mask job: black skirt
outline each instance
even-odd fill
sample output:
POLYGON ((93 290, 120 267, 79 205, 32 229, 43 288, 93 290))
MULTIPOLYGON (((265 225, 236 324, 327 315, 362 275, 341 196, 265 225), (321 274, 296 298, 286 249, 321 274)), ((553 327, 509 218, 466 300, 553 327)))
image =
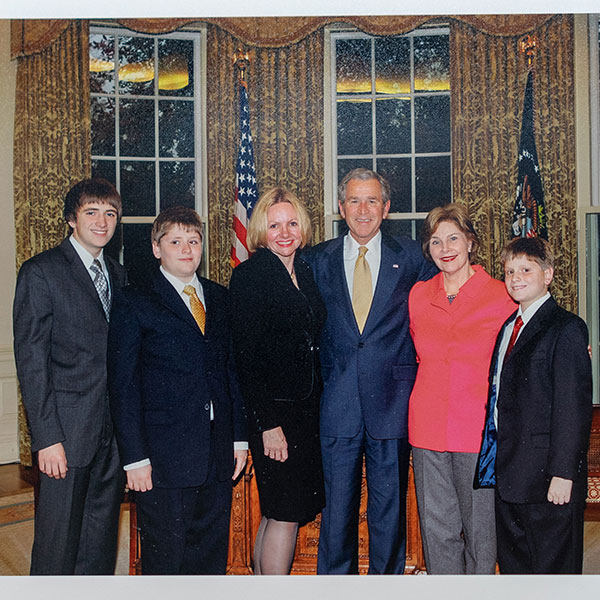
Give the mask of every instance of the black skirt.
POLYGON ((319 432, 318 398, 312 398, 308 401, 296 402, 287 402, 282 428, 288 444, 288 459, 284 462, 276 461, 264 455, 262 433, 255 430, 250 433, 250 446, 258 488, 262 516, 282 521, 305 523, 312 521, 325 505, 323 476, 319 432))

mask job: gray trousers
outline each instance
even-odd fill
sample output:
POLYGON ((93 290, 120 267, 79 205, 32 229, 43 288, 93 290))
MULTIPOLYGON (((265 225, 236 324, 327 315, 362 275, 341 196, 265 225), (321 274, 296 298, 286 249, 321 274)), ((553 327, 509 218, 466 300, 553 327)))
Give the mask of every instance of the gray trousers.
POLYGON ((496 562, 496 539, 493 489, 472 489, 477 458, 477 453, 439 452, 412 447, 413 461, 418 508, 427 572, 431 574, 494 574, 496 562))

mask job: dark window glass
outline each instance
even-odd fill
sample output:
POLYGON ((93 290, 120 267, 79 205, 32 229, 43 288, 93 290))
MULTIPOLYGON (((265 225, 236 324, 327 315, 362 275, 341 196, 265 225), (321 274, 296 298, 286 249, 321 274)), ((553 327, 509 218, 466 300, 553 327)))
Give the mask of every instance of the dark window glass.
POLYGON ((133 224, 127 223, 122 225, 123 251, 123 262, 126 267, 129 281, 134 285, 147 287, 149 285, 158 268, 158 262, 152 253, 151 242, 151 236, 152 224, 147 223, 137 224, 133 224))
POLYGON ((444 91, 450 89, 449 72, 450 57, 449 52, 449 36, 441 35, 439 36, 423 36, 414 38, 415 91, 444 91))
POLYGON ((415 98, 415 149, 417 153, 450 152, 450 100, 449 96, 426 96, 415 98))
POLYGON ((371 100, 358 101, 337 101, 337 135, 338 155, 347 155, 368 154, 372 153, 371 100))
POLYGON ((154 100, 137 100, 122 99, 120 102, 120 109, 119 114, 120 120, 119 124, 120 130, 120 152, 121 156, 135 156, 150 157, 155 155, 154 141, 155 143, 154 100))
POLYGON ((163 95, 185 97, 193 97, 194 90, 193 67, 193 40, 160 39, 158 43, 159 65, 159 79, 158 84, 159 94, 163 95))
POLYGON ((114 160, 106 160, 92 159, 92 177, 100 177, 106 179, 114 185, 116 185, 116 172, 115 170, 116 164, 114 160))
POLYGON ((371 78, 371 41, 368 39, 355 39, 353 40, 336 40, 336 85, 338 94, 370 93, 372 89, 371 78))
POLYGON ((381 231, 397 238, 404 238, 417 239, 422 225, 423 220, 407 220, 387 219, 382 222, 381 231))
POLYGON ((152 95, 154 91, 155 70, 154 65, 154 40, 150 38, 123 36, 118 39, 119 47, 119 90, 121 94, 144 95, 152 95))
POLYGON ((377 160, 377 172, 387 179, 391 188, 391 201, 390 212, 412 212, 411 191, 411 158, 386 158, 377 160))
POLYGON ((91 120, 92 126, 91 133, 92 155, 114 156, 116 151, 115 146, 115 102, 113 98, 105 97, 91 97, 91 120))
POLYGON ((416 157, 416 210, 419 212, 427 212, 433 208, 451 202, 451 181, 450 156, 443 156, 441 157, 416 157))
POLYGON ((410 42, 408 38, 394 37, 382 37, 375 39, 375 62, 376 92, 380 94, 410 93, 410 42))
POLYGON ((162 157, 194 157, 194 103, 185 101, 159 101, 159 155, 162 157))
POLYGON ((339 159, 338 162, 338 185, 345 175, 352 170, 356 168, 362 168, 371 169, 373 168, 373 164, 371 159, 339 159))
POLYGON ((169 161, 160 163, 160 205, 161 210, 177 205, 194 208, 195 203, 194 174, 194 163, 190 162, 169 161))
POLYGON ((411 149, 411 126, 410 103, 410 99, 397 99, 388 98, 376 100, 376 132, 377 154, 399 154, 410 153, 411 149))
POLYGON ((156 215, 155 189, 155 163, 148 161, 121 161, 120 184, 120 191, 123 203, 123 214, 126 216, 152 216, 156 215))
POLYGON ((90 91, 93 93, 114 93, 114 71, 115 67, 114 60, 114 36, 110 35, 95 34, 91 33, 89 37, 90 47, 90 91))

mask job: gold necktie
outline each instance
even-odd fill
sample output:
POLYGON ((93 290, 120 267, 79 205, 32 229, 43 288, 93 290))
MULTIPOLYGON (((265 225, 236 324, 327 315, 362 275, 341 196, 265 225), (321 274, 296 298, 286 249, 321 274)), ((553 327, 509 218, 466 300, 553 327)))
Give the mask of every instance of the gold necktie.
POLYGON ((189 296, 190 300, 190 306, 192 314, 203 334, 205 332, 206 314, 205 309, 196 292, 195 288, 191 285, 185 285, 183 292, 189 296))
POLYGON ((371 271, 365 255, 368 250, 367 246, 359 246, 359 255, 355 263, 353 285, 352 304, 359 331, 362 334, 370 309, 372 301, 372 284, 371 271))

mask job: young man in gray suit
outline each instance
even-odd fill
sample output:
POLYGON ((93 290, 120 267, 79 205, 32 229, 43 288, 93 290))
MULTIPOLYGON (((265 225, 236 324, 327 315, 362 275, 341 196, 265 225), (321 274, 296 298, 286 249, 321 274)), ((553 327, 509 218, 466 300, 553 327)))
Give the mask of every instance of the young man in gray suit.
POLYGON ((124 486, 108 403, 106 365, 108 325, 111 301, 114 291, 125 284, 125 270, 102 251, 112 237, 122 212, 121 199, 113 185, 102 179, 86 179, 76 184, 65 196, 64 216, 73 233, 58 246, 35 256, 23 264, 18 275, 13 312, 15 358, 20 385, 40 474, 39 496, 36 508, 31 575, 114 574, 119 511, 124 486))

